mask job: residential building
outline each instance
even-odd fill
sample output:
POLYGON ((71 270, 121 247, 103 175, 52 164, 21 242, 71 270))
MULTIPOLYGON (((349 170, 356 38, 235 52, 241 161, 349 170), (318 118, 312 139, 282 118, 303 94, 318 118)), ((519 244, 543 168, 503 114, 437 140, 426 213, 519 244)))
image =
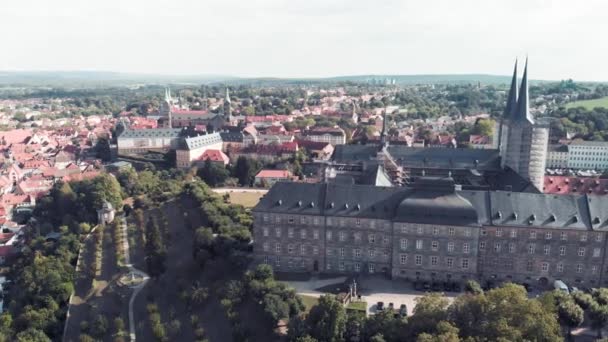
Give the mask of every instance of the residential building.
POLYGON ((318 142, 324 142, 329 143, 333 145, 339 145, 346 144, 346 135, 343 129, 337 127, 333 128, 325 127, 317 127, 319 128, 314 128, 304 131, 301 136, 301 139, 306 140, 318 142))
POLYGON ((262 185, 271 186, 277 182, 282 181, 292 181, 293 177, 292 173, 288 170, 270 170, 266 169, 258 172, 255 177, 254 184, 259 186, 262 185))

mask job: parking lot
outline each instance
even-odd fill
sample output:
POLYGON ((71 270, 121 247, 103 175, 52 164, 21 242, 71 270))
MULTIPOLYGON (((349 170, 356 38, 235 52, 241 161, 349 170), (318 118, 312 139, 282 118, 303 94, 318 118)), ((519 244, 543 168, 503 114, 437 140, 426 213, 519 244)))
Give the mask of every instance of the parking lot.
MULTIPOLYGON (((426 292, 414 290, 412 283, 399 280, 390 280, 383 277, 364 277, 359 280, 360 284, 358 286, 360 294, 363 300, 367 302, 367 313, 372 314, 376 312, 378 302, 383 302, 386 308, 392 302, 397 310, 402 303, 407 306, 408 315, 410 316, 415 306, 415 299, 419 297, 424 296, 426 292)), ((445 292, 444 295, 450 302, 461 293, 455 292, 445 292)))

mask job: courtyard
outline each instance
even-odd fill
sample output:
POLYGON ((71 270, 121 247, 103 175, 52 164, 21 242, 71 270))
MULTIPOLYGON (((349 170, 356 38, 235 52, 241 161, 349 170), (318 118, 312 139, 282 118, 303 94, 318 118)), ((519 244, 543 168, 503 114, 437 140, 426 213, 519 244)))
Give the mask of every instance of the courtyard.
MULTIPOLYGON (((357 279, 357 293, 361 296, 361 300, 367 303, 367 315, 377 313, 377 302, 383 302, 385 307, 388 307, 389 303, 393 303, 396 310, 403 304, 406 304, 409 316, 415 306, 415 299, 424 296, 427 292, 414 290, 413 283, 399 280, 391 280, 381 276, 362 276, 357 279)), ((309 280, 305 281, 286 281, 289 285, 295 288, 297 293, 303 296, 312 297, 319 297, 324 294, 336 292, 339 288, 343 287, 347 278, 343 276, 324 279, 313 277, 309 280)), ((444 296, 451 301, 463 292, 444 292, 444 296)))

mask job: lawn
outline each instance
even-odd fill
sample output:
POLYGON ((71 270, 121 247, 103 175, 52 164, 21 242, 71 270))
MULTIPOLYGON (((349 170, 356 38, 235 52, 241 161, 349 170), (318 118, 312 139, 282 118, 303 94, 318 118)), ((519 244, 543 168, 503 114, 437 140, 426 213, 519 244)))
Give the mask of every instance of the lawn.
POLYGON ((567 104, 565 108, 570 108, 583 107, 589 110, 591 110, 596 107, 601 107, 608 108, 608 97, 604 97, 602 98, 590 100, 584 100, 572 102, 567 104))
POLYGON ((299 295, 299 296, 302 300, 302 301, 305 306, 305 312, 308 313, 312 307, 318 304, 318 298, 316 297, 305 295, 299 295))
POLYGON ((349 310, 354 310, 366 312, 367 310, 367 302, 363 301, 354 301, 349 303, 346 309, 349 310))
POLYGON ((263 193, 253 192, 237 192, 239 191, 229 192, 229 202, 234 204, 238 204, 242 205, 247 208, 251 208, 255 206, 259 202, 260 198, 264 195, 263 193))

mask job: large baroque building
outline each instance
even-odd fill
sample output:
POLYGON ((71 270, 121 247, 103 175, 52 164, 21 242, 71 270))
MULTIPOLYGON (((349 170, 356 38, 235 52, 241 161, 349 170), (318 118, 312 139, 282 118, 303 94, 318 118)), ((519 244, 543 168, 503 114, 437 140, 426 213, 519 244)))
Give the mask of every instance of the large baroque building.
POLYGON ((474 279, 484 282, 514 281, 536 285, 546 285, 559 278, 574 286, 589 287, 607 284, 606 249, 608 225, 608 202, 592 194, 551 195, 542 193, 548 141, 548 126, 532 116, 529 110, 527 64, 518 90, 515 70, 498 136, 500 141, 497 149, 456 149, 389 146, 384 126, 379 145, 338 145, 324 171, 324 182, 318 184, 276 183, 254 209, 254 254, 257 262, 271 264, 276 270, 292 272, 310 272, 386 274, 394 278, 434 281, 458 281, 474 279))
POLYGON ((200 125, 204 125, 218 132, 222 127, 231 125, 235 123, 231 110, 231 105, 228 88, 226 88, 226 96, 223 103, 222 109, 222 113, 214 113, 205 108, 201 110, 191 110, 181 99, 176 100, 172 97, 169 89, 165 89, 165 98, 161 105, 159 112, 161 125, 168 128, 177 128, 200 125))
POLYGON ((608 226, 608 202, 591 195, 565 195, 561 196, 503 191, 463 190, 450 178, 422 177, 409 187, 380 187, 368 185, 325 183, 313 184, 282 182, 275 184, 254 209, 254 253, 256 262, 270 264, 278 271, 379 274, 410 280, 459 281, 474 279, 484 282, 513 281, 545 286, 557 278, 581 288, 608 284, 606 280, 606 233, 608 226))

